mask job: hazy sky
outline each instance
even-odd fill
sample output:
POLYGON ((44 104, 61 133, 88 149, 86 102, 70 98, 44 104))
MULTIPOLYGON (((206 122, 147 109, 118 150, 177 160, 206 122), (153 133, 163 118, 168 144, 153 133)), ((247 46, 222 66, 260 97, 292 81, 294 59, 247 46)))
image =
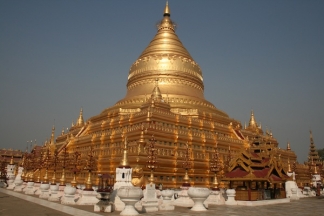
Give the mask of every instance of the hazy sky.
MULTIPOLYGON (((135 1, 103 0, 76 1, 68 0, 27 0, 0 0, 0 122, 1 148, 26 149, 27 140, 36 140, 39 145, 50 137, 52 125, 56 126, 56 135, 76 121, 82 106, 85 120, 98 114, 104 109, 113 105, 125 96, 128 71, 131 65, 146 47, 156 33, 156 23, 162 18, 165 0, 139 0, 135 1)), ((324 1, 301 1, 293 0, 262 1, 170 0, 171 17, 178 25, 177 34, 194 59, 201 67, 204 75, 205 97, 217 107, 243 123, 249 121, 250 111, 254 110, 256 120, 262 124, 264 131, 267 127, 279 141, 280 147, 285 148, 288 140, 291 144, 292 149, 297 153, 299 162, 306 160, 309 149, 309 129, 313 131, 316 148, 324 148, 324 1)))

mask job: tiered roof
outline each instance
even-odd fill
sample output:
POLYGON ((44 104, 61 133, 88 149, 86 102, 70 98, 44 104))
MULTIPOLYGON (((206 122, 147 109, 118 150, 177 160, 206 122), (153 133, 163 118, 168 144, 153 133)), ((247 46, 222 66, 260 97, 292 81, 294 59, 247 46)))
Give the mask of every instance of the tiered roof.
POLYGON ((275 155, 277 154, 273 151, 269 152, 266 150, 259 154, 255 153, 252 149, 246 149, 248 150, 243 150, 231 161, 229 171, 222 180, 235 181, 267 181, 273 183, 280 183, 285 181, 290 178, 287 176, 280 159, 276 159, 275 155))

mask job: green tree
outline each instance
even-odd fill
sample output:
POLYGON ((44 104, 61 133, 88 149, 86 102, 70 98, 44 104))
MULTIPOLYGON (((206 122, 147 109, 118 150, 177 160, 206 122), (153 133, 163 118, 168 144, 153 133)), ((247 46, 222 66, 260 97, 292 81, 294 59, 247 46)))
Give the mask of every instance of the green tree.
POLYGON ((322 149, 318 149, 318 154, 321 160, 324 160, 324 148, 322 149))

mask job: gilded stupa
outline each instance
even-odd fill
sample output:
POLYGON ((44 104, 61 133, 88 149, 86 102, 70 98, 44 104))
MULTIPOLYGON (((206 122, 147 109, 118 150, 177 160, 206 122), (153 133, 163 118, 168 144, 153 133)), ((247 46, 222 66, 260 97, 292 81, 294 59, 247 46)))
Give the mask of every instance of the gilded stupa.
MULTIPOLYGON (((96 172, 114 174, 124 154, 125 140, 127 136, 127 152, 129 165, 133 168, 134 175, 137 179, 133 183, 139 185, 148 180, 150 176, 150 170, 145 168, 147 160, 149 139, 154 135, 157 152, 157 167, 154 171, 155 183, 160 183, 167 187, 178 187, 183 183, 185 170, 183 166, 185 159, 185 154, 189 149, 192 165, 188 172, 190 185, 211 186, 213 181, 214 173, 210 172, 211 161, 216 145, 219 153, 220 164, 226 165, 232 155, 238 154, 243 149, 252 148, 253 152, 267 154, 272 151, 281 156, 281 161, 296 160, 294 151, 278 149, 278 143, 269 131, 264 134, 261 125, 257 124, 253 112, 248 126, 243 128, 240 122, 231 118, 224 112, 215 107, 212 103, 205 99, 204 94, 203 74, 199 66, 177 36, 175 23, 171 19, 171 12, 168 4, 166 4, 162 19, 157 26, 157 33, 149 44, 131 66, 128 75, 126 96, 111 107, 105 109, 98 115, 92 117, 86 121, 83 120, 83 110, 81 110, 77 122, 67 131, 63 131, 56 139, 55 145, 58 152, 62 152, 66 148, 70 153, 81 152, 81 158, 86 157, 90 145, 97 159, 96 172)), ((86 177, 87 172, 81 171, 79 178, 82 183, 86 177)), ((67 181, 73 177, 72 173, 66 173, 67 181)), ((56 176, 61 175, 58 170, 56 176)))

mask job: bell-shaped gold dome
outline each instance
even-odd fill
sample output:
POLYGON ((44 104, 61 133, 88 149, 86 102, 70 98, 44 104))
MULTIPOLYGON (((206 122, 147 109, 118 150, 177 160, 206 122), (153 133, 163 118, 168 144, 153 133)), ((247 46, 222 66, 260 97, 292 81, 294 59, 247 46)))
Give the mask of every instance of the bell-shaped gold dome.
POLYGON ((127 93, 125 98, 117 102, 115 106, 129 108, 139 107, 152 92, 155 86, 155 81, 158 80, 158 85, 163 97, 165 101, 168 101, 172 109, 196 109, 202 111, 216 112, 218 115, 227 116, 227 114, 216 109, 214 105, 204 99, 204 88, 202 72, 198 64, 193 59, 178 37, 175 32, 176 26, 170 17, 170 11, 168 3, 165 8, 163 18, 157 26, 158 31, 154 38, 131 67, 129 72, 127 86, 127 93))

